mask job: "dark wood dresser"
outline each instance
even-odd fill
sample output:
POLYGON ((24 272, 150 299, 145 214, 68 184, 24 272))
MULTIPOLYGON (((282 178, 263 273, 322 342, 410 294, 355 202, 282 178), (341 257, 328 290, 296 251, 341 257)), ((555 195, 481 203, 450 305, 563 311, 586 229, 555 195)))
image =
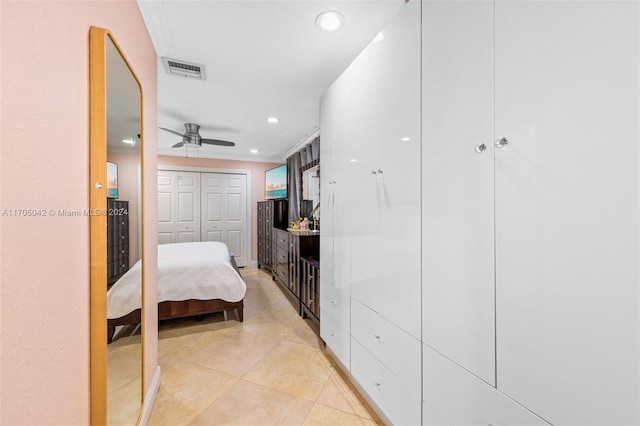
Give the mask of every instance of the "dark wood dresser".
POLYGON ((107 202, 107 285, 110 286, 118 280, 129 268, 129 202, 127 201, 108 199, 107 202))
POLYGON ((273 245, 274 227, 281 228, 286 228, 287 224, 287 217, 288 205, 287 200, 269 200, 257 202, 257 221, 258 243, 258 267, 268 269, 274 273, 276 261, 275 257, 275 248, 273 245))

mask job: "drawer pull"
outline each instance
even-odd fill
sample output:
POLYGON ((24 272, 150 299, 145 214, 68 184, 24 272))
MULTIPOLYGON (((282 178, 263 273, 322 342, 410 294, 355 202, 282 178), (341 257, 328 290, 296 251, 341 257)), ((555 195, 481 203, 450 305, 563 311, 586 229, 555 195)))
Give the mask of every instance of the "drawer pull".
POLYGON ((378 341, 382 340, 381 339, 381 336, 376 334, 374 334, 374 339, 378 341))
POLYGON ((331 333, 330 336, 331 337, 335 337, 336 336, 335 333, 331 333))
POLYGON ((377 381, 375 383, 374 381, 374 385, 379 391, 381 387, 381 383, 377 381))
POLYGON ((329 304, 330 303, 332 305, 336 305, 337 303, 337 301, 335 300, 330 300, 329 304))

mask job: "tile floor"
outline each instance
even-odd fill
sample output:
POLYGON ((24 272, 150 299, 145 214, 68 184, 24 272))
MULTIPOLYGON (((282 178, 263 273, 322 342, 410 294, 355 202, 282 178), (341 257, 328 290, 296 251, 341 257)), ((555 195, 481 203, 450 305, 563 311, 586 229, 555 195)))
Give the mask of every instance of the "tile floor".
POLYGON ((174 320, 162 323, 159 328, 159 361, 162 371, 161 384, 149 423, 151 426, 168 425, 375 425, 381 421, 361 400, 351 385, 340 376, 320 347, 322 343, 308 323, 299 316, 266 271, 253 268, 245 268, 240 271, 247 285, 243 324, 236 321, 234 313, 229 313, 229 320, 225 321, 223 314, 210 315, 200 322, 189 319, 174 320))

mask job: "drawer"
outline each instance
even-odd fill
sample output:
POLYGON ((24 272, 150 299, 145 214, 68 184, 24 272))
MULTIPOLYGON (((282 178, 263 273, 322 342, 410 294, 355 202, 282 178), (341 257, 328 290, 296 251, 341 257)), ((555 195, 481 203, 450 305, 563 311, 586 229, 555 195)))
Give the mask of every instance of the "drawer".
POLYGON ((275 244, 288 252, 289 250, 289 235, 287 231, 285 231, 278 229, 274 228, 275 233, 274 234, 275 244))
POLYGON ((284 285, 288 287, 289 285, 289 276, 287 267, 280 264, 276 264, 275 270, 275 274, 278 278, 284 285))
POLYGON ((287 250, 277 246, 275 256, 276 256, 274 262, 277 264, 281 265, 286 268, 288 268, 289 258, 289 254, 287 250))
POLYGON ((548 424, 537 416, 477 377, 432 349, 427 345, 423 345, 423 380, 424 384, 423 395, 424 402, 441 418, 449 425, 520 425, 535 426, 548 424))
POLYGON ((372 354, 407 386, 416 395, 421 395, 421 378, 420 373, 422 365, 421 342, 403 330, 394 325, 360 302, 352 297, 351 302, 351 334, 356 339, 372 354))
POLYGON ((352 366, 351 373, 370 398, 384 413, 394 425, 408 425, 413 426, 421 424, 421 418, 422 404, 420 399, 388 369, 383 365, 361 344, 353 337, 351 343, 351 354, 352 366))
POLYGON ((325 310, 321 307, 320 312, 320 335, 326 344, 341 362, 348 371, 350 368, 350 342, 349 323, 339 323, 327 315, 325 310))
POLYGON ((339 288, 321 280, 320 306, 325 313, 327 315, 339 323, 346 323, 350 321, 350 303, 349 288, 339 288))

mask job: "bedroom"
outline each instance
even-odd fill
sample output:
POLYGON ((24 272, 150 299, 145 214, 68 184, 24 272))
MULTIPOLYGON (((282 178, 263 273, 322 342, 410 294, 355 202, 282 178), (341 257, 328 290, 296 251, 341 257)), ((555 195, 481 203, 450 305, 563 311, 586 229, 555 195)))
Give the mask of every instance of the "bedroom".
MULTIPOLYGON (((452 386, 434 393, 428 385, 421 396, 440 417, 464 424, 451 413, 447 391, 465 389, 491 406, 496 391, 541 417, 556 423, 589 424, 585 417, 618 413, 617 423, 638 424, 637 396, 638 388, 638 164, 637 139, 638 2, 557 2, 569 8, 555 11, 529 10, 525 20, 516 6, 494 9, 502 30, 515 37, 496 38, 495 52, 518 58, 493 69, 491 25, 483 26, 486 9, 443 13, 428 27, 446 36, 451 45, 439 45, 443 38, 431 37, 424 44, 441 64, 422 77, 424 87, 444 108, 429 111, 422 138, 444 140, 461 131, 473 142, 465 161, 482 161, 482 170, 451 160, 451 153, 430 145, 434 157, 420 158, 394 155, 392 146, 375 146, 374 157, 365 158, 368 149, 335 154, 372 175, 371 185, 357 179, 352 182, 373 198, 382 181, 392 185, 397 164, 375 165, 380 158, 396 159, 399 164, 421 163, 423 180, 441 157, 455 174, 438 176, 418 189, 418 203, 432 197, 443 202, 483 202, 476 194, 486 194, 491 202, 472 208, 467 228, 437 219, 454 217, 421 205, 431 216, 412 243, 418 251, 406 251, 406 246, 384 246, 404 256, 400 261, 412 263, 409 273, 416 273, 415 256, 424 253, 419 271, 438 275, 452 270, 453 287, 435 287, 435 275, 421 285, 446 302, 417 298, 428 322, 423 324, 398 319, 416 309, 415 305, 375 307, 376 301, 359 292, 367 279, 384 292, 383 281, 402 283, 382 261, 371 276, 366 274, 367 258, 355 257, 351 285, 354 314, 365 316, 376 310, 384 321, 399 321, 412 337, 416 326, 427 341, 488 386, 478 388, 421 345, 428 362, 417 368, 423 384, 443 382, 452 386), (495 72, 496 86, 496 113, 506 121, 525 122, 532 115, 553 125, 492 130, 493 116, 473 114, 465 96, 480 95, 495 72), (584 391, 558 405, 541 397, 552 394, 557 375, 545 373, 559 369, 568 377, 567 385, 584 391), (523 170, 546 185, 527 187, 542 199, 535 205, 509 179, 514 170, 523 170), (520 283, 496 294, 500 314, 515 320, 495 323, 494 276, 520 283), (464 273, 487 276, 491 287, 464 289, 464 273), (450 253, 456 245, 470 250, 448 257, 420 237, 427 232, 450 253), (513 354, 548 370, 519 370, 516 362, 503 363, 513 354), (519 151, 518 140, 538 139, 541 144, 538 151, 519 151), (442 111, 457 111, 465 126, 445 121, 442 111), (559 271, 571 278, 561 283, 540 274, 559 271), (434 324, 440 320, 457 339, 448 340, 434 324), (460 269, 460 265, 497 265, 498 270, 460 269), (526 335, 534 344, 500 346, 526 335), (473 299, 489 299, 490 310, 477 309, 473 299), (535 108, 546 99, 555 99, 553 107, 544 111, 535 108), (586 382, 577 373, 589 370, 597 386, 586 382), (446 182, 450 191, 441 192, 429 182, 446 182), (495 263, 492 236, 497 235, 499 262, 495 263), (584 417, 567 420, 563 407, 584 417), (549 30, 516 33, 529 25, 549 30), (516 280, 518 271, 526 271, 533 279, 516 280), (443 80, 460 84, 435 86, 427 83, 443 80), (466 170, 482 173, 483 180, 460 172, 466 170), (515 298, 516 304, 500 305, 503 297, 515 298), (542 236, 547 239, 543 250, 534 251, 542 236), (572 241, 556 240, 569 229, 572 241), (547 161, 539 168, 532 167, 531 159, 547 161), (474 295, 454 304, 456 294, 474 295), (514 84, 510 74, 531 84, 514 84), (489 137, 476 137, 481 126, 489 137), (584 342, 596 336, 597 347, 584 342), (593 16, 610 16, 603 24, 593 16), (473 187, 490 181, 498 186, 473 187), (519 386, 522 381, 545 386, 519 386), (587 112, 581 106, 601 105, 587 112), (548 319, 532 326, 529 320, 548 319), (493 341, 497 331, 505 339, 493 341), (562 126, 552 119, 563 116, 562 126), (499 251, 506 244, 515 250, 499 251), (493 216, 498 222, 484 225, 493 216), (555 353, 549 344, 563 349, 555 353), (537 230, 534 239, 527 229, 537 230)), ((158 146, 163 126, 177 131, 188 116, 171 123, 162 122, 156 86, 162 77, 154 47, 135 1, 33 2, 3 1, 0 7, 2 50, 2 209, 84 209, 89 206, 88 29, 93 25, 111 30, 143 86, 143 194, 157 193, 158 146)), ((2 424, 87 424, 90 416, 89 281, 89 218, 2 216, 2 424)), ((371 204, 355 204, 350 224, 334 222, 336 231, 353 230, 351 252, 372 242, 365 230, 376 228, 375 238, 394 238, 383 230, 392 229, 403 238, 415 238, 415 216, 393 220, 384 209, 371 209, 371 204)), ((158 364, 158 335, 151 326, 144 329, 144 387, 149 390, 158 364)), ((157 280, 155 235, 146 231, 143 241, 145 283, 157 280)), ((158 224, 158 201, 145 196, 144 230, 154 230, 158 224)), ((155 323, 155 289, 146 287, 145 323, 155 323)), ((358 92, 367 83, 353 72, 350 82, 332 90, 339 104, 345 85, 358 92)), ((362 108, 347 111, 357 121, 367 112, 362 108)), ((386 106, 375 112, 376 122, 383 123, 386 106)), ((199 159, 186 167, 207 167, 207 160, 199 159)), ((356 344, 348 354, 368 357, 356 344)), ((475 412, 483 420, 504 408, 491 413, 475 412)), ((327 232, 327 217, 323 215, 321 229, 327 232)), ((203 128, 202 137, 218 137, 203 128)), ((337 262, 337 278, 346 266, 337 262)), ((212 168, 247 168, 222 164, 212 168)), ((402 198, 402 208, 416 205, 402 198)), ((379 96, 389 96, 382 85, 379 96)))

